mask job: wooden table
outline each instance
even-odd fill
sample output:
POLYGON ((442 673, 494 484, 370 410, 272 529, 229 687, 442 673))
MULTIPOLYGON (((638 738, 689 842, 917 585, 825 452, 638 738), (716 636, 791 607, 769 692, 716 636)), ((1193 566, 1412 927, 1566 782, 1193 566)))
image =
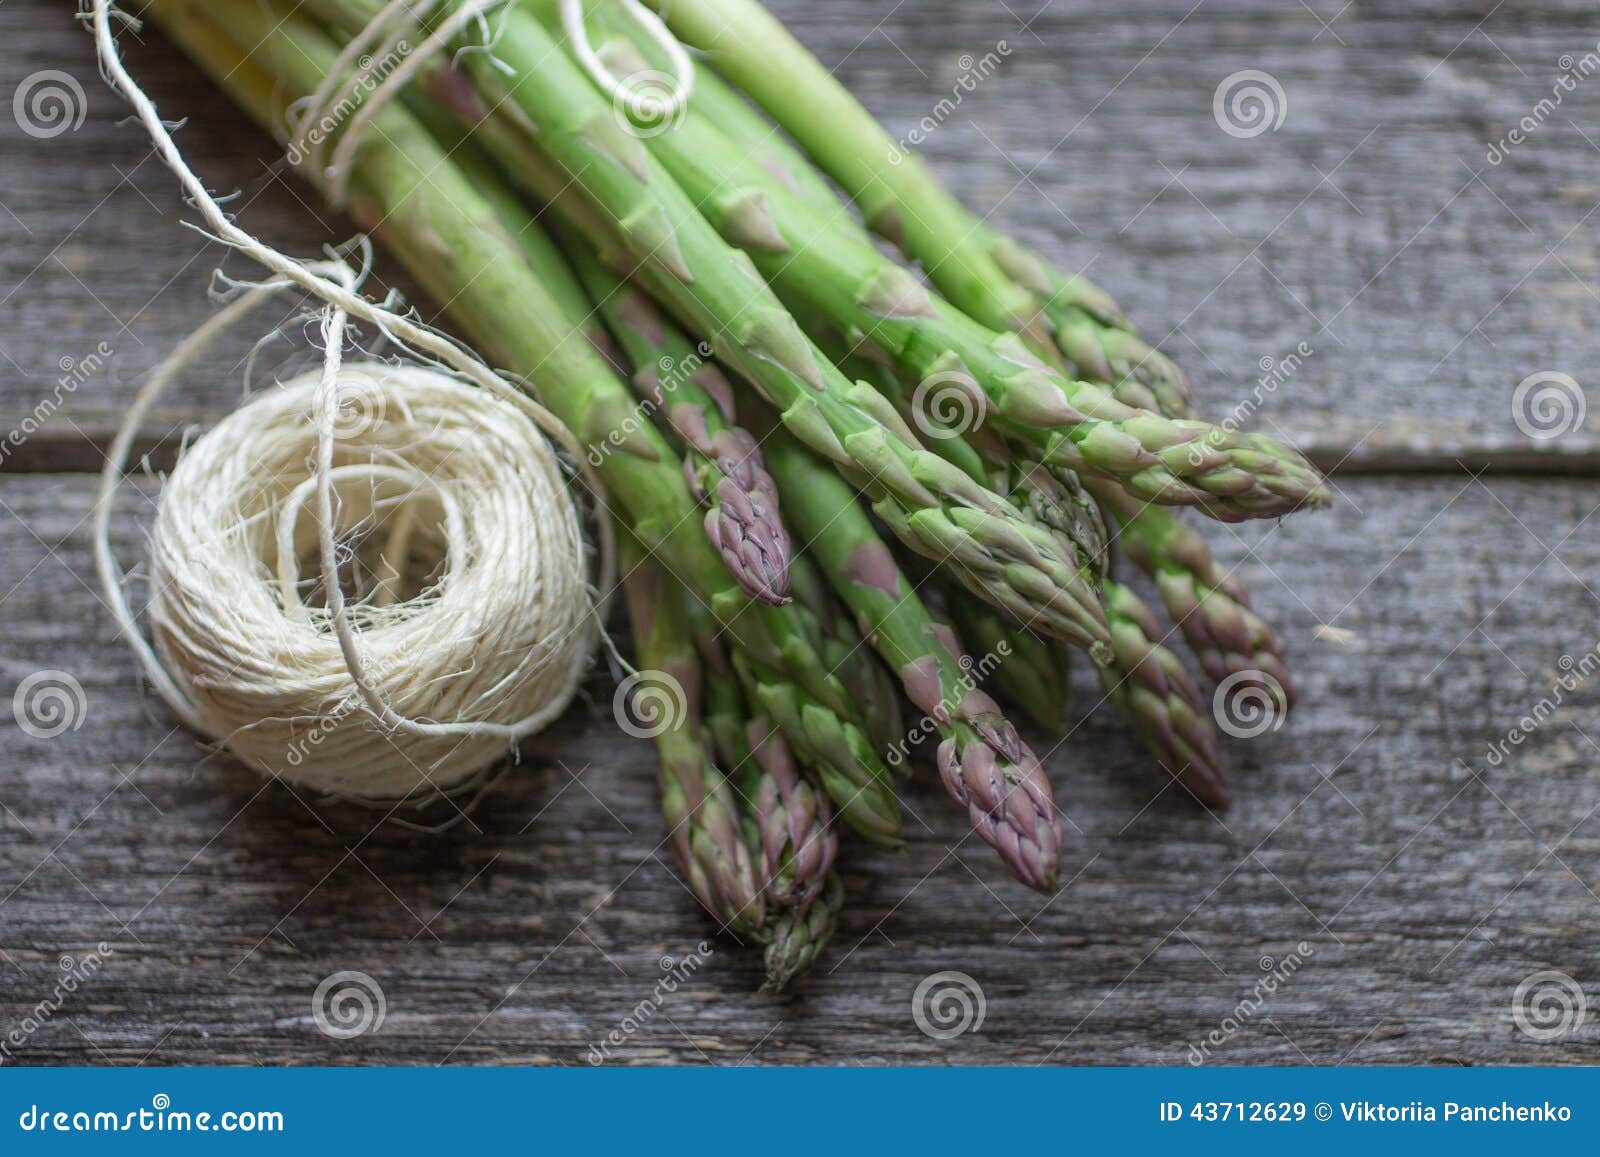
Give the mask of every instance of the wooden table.
MULTIPOLYGON (((1067 887, 1048 903, 1009 882, 979 846, 933 782, 909 787, 904 854, 847 853, 850 904, 833 947, 797 997, 760 997, 751 955, 719 939, 705 965, 612 1053, 624 1063, 1185 1063, 1215 1030, 1220 1063, 1594 1063, 1600 1055, 1595 1013, 1552 1041, 1514 1024, 1513 993, 1530 974, 1559 969, 1600 1000, 1598 694, 1581 685, 1496 767, 1487 751, 1540 702, 1565 664, 1596 647, 1600 425, 1592 418, 1554 440, 1531 439, 1512 419, 1513 388, 1538 371, 1596 383, 1600 79, 1580 80, 1557 107, 1534 111, 1600 38, 1592 7, 1574 0, 1508 5, 1173 0, 1126 3, 785 0, 779 13, 900 134, 952 93, 964 65, 1007 42, 1003 63, 928 134, 931 163, 961 196, 1071 269, 1089 269, 1193 375, 1208 413, 1229 414, 1301 342, 1312 351, 1251 417, 1337 468, 1338 505, 1326 514, 1210 532, 1287 641, 1304 704, 1282 730, 1231 745, 1237 805, 1215 817, 1182 802, 1101 710, 1086 669, 1077 688, 1087 718, 1048 760, 1068 822, 1067 887), (918 1030, 910 1005, 919 981, 945 970, 967 973, 984 993, 982 1029, 941 1041, 918 1030), (1211 104, 1223 78, 1250 68, 1271 74, 1287 102, 1281 127, 1250 138, 1221 132, 1211 104), (1256 1008, 1239 1006, 1293 952, 1299 970, 1256 1008), (1487 153, 1523 116, 1534 126, 1498 165, 1487 153)), ((140 686, 94 583, 86 520, 102 451, 140 376, 208 313, 203 293, 220 252, 188 229, 174 183, 95 74, 88 40, 61 5, 19 0, 1 11, 0 93, 45 69, 64 69, 87 93, 84 123, 47 141, 0 124, 0 431, 16 427, 104 342, 108 353, 0 471, 0 695, 42 669, 70 672, 87 698, 78 727, 46 740, 6 725, 0 793, 0 1034, 38 1020, 0 1059, 39 1063, 581 1063, 650 994, 664 959, 693 953, 709 927, 659 851, 651 750, 610 725, 608 681, 544 735, 470 825, 428 836, 273 785, 199 747, 140 686), (318 983, 342 969, 370 974, 386 998, 382 1028, 347 1041, 324 1035, 311 1016, 318 983), (95 975, 40 1016, 59 978, 105 944, 95 975)), ((305 254, 351 233, 275 166, 273 152, 158 36, 127 34, 129 64, 169 116, 190 118, 178 139, 213 189, 239 190, 246 223, 280 246, 305 254)), ((216 381, 194 380, 149 422, 148 441, 165 447, 236 403, 240 381, 226 358, 216 381)), ((137 558, 154 488, 129 487, 119 549, 137 558)))

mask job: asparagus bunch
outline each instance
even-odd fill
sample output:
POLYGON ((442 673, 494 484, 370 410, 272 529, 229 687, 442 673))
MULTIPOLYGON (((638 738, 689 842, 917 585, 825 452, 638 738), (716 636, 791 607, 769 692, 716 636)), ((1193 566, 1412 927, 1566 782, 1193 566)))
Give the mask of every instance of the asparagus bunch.
MULTIPOLYGON (((927 733, 945 786, 1018 879, 1047 893, 1056 887, 1062 833, 1045 771, 977 675, 1041 728, 1065 728, 1068 644, 1093 656, 1103 693, 1159 762, 1204 804, 1225 805, 1218 742, 1198 687, 1165 639, 1179 630, 1213 680, 1251 671, 1287 705, 1294 692, 1273 634, 1172 505, 1224 519, 1269 516, 1327 501, 1324 484, 1292 449, 1193 420, 1182 373, 1138 340, 1108 297, 979 225, 913 164, 894 165, 872 154, 888 137, 750 0, 675 0, 663 14, 806 148, 790 147, 764 116, 704 66, 687 116, 664 131, 639 132, 584 72, 547 0, 514 0, 495 21, 491 53, 471 22, 376 118, 352 154, 349 205, 486 355, 520 376, 579 437, 609 490, 604 509, 625 542, 626 592, 639 660, 683 687, 684 712, 656 737, 668 838, 686 883, 721 925, 765 947, 768 986, 781 988, 811 964, 837 925, 843 901, 837 819, 880 848, 899 844, 899 810, 890 769, 927 733), (1135 592, 1112 576, 1114 550, 1148 574, 1176 628, 1166 632, 1135 592), (932 290, 876 247, 828 178, 933 278, 932 290), (923 718, 909 733, 900 724, 901 692, 923 718), (812 110, 782 90, 803 79, 812 110)), ((144 7, 261 123, 279 129, 285 105, 314 92, 383 0, 146 0, 144 7)), ((636 72, 646 50, 598 5, 589 24, 614 72, 636 72)), ((436 0, 435 16, 461 11, 461 0, 436 0)))
MULTIPOLYGON (((1035 445, 1042 461, 1114 477, 1139 496, 1159 503, 1197 505, 1215 517, 1231 520, 1275 515, 1328 500, 1319 476, 1297 453, 1260 435, 1236 434, 1199 422, 1174 420, 1126 405, 1098 386, 1066 378, 1028 352, 1015 334, 991 329, 930 294, 903 270, 832 216, 820 213, 707 119, 692 111, 678 128, 646 137, 650 150, 730 242, 741 247, 784 297, 803 301, 845 329, 863 333, 920 380, 966 384, 1008 432, 1035 445)), ((612 41, 612 58, 627 68, 632 43, 612 41)))
POLYGON ((848 380, 810 341, 752 266, 715 231, 696 205, 634 135, 618 124, 612 107, 530 11, 517 5, 496 26, 493 56, 480 52, 462 56, 485 114, 527 131, 527 150, 541 154, 554 174, 531 175, 549 189, 554 175, 620 243, 655 296, 780 414, 786 427, 851 478, 873 501, 875 511, 910 548, 950 567, 974 593, 1002 605, 1037 608, 1042 629, 1070 641, 1103 646, 1107 632, 1097 599, 1047 533, 1019 516, 1005 499, 964 476, 921 445, 876 392, 848 380))
MULTIPOLYGON (((1200 535, 1167 512, 1104 479, 1091 479, 1090 486, 1119 522, 1125 551, 1139 568, 1155 579, 1165 605, 1197 654, 1207 675, 1219 682, 1233 674, 1250 674, 1286 709, 1294 700, 1293 684, 1270 629, 1251 609, 1243 586, 1219 569, 1200 535)), ((860 250, 864 237, 820 173, 712 71, 703 69, 697 87, 696 114, 681 133, 664 135, 657 148, 690 183, 698 172, 758 203, 773 216, 772 236, 795 238, 808 254, 823 224, 860 250), (797 202, 813 210, 809 230, 797 202)), ((1118 396, 1143 391, 1137 404, 1175 418, 1190 415, 1192 407, 1183 375, 1158 355, 1140 353, 1126 329, 1089 331, 1088 314, 1125 326, 1120 310, 1102 292, 1078 278, 1067 286, 1035 256, 981 223, 943 194, 925 175, 913 181, 897 174, 895 198, 909 197, 912 204, 940 202, 969 235, 982 240, 1005 272, 1062 308, 1051 311, 1056 337, 1085 377, 1119 387, 1118 396)), ((882 198, 887 176, 881 167, 866 165, 875 176, 849 177, 864 162, 859 150, 843 156, 838 133, 815 134, 816 119, 790 99, 780 97, 771 70, 763 69, 750 82, 792 118, 783 122, 800 139, 815 146, 840 181, 882 198)), ((850 109, 842 118, 848 132, 894 147, 830 75, 821 90, 850 109)), ((810 80, 823 70, 784 32, 767 41, 767 51, 802 68, 810 80)), ((623 71, 644 66, 634 44, 624 38, 608 41, 610 58, 623 71)), ((752 74, 738 50, 712 52, 716 63, 742 77, 752 74)), ((878 381, 903 406, 904 385, 880 374, 878 381)), ((969 284, 991 286, 993 303, 1006 293, 995 278, 984 276, 969 284)), ((735 0, 722 13, 731 20, 739 9, 759 11, 755 5, 735 0)), ((800 258, 785 257, 780 267, 791 272, 800 258)), ((970 248, 962 249, 982 269, 982 256, 970 248)), ((752 24, 764 38, 774 22, 752 24)), ((992 310, 979 307, 976 316, 992 316, 992 310)))

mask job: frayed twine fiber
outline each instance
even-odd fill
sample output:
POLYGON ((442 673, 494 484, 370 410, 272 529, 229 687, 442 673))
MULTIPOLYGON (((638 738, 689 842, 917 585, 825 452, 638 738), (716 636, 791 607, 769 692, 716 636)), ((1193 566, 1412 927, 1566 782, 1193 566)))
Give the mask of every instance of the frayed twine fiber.
POLYGON ((374 801, 450 791, 505 756, 513 739, 544 726, 565 708, 588 665, 596 634, 577 519, 554 456, 536 428, 511 406, 434 370, 369 362, 340 368, 341 417, 330 470, 337 505, 332 528, 358 662, 349 664, 319 574, 320 523, 314 511, 319 371, 292 380, 253 399, 195 442, 166 481, 150 543, 149 631, 157 654, 200 729, 254 768, 331 793, 374 801))

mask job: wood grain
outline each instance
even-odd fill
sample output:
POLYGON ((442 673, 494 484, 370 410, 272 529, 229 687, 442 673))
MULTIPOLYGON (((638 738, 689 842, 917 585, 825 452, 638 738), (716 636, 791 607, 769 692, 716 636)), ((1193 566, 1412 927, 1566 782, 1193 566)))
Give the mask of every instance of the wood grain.
MULTIPOLYGON (((795 998, 759 997, 751 952, 718 938, 707 963, 611 1054, 620 1063, 1183 1064, 1275 964, 1307 945, 1300 971, 1208 1055, 1216 1063, 1597 1063, 1595 1017, 1543 1044, 1513 1024, 1513 991, 1537 970, 1566 970, 1599 1002, 1597 692, 1585 684, 1497 766, 1486 755, 1597 640, 1595 507, 1600 506, 1596 423, 1543 443, 1511 423, 1510 391, 1529 372, 1555 370, 1593 381, 1597 83, 1581 86, 1500 166, 1484 150, 1551 90, 1563 56, 1595 48, 1592 10, 1576 1, 1517 5, 1175 3, 1001 5, 784 0, 778 12, 899 135, 952 91, 962 55, 1009 43, 1007 60, 927 141, 935 167, 968 202, 1118 294, 1151 336, 1190 367, 1209 411, 1227 414, 1269 358, 1307 342, 1318 351, 1251 419, 1354 471, 1329 514, 1212 532, 1284 636, 1303 687, 1303 706, 1281 731, 1231 743, 1237 806, 1214 818, 1177 799, 1100 709, 1086 670, 1076 684, 1084 720, 1048 760, 1070 825, 1067 888, 1049 905, 1008 882, 928 776, 906 790, 910 846, 900 856, 848 852, 849 910, 818 972, 795 998), (1288 96, 1283 127, 1249 140, 1219 131, 1211 99, 1225 76, 1266 69, 1288 96), (916 1027, 912 994, 927 976, 967 972, 985 996, 983 1028, 940 1042, 916 1027)), ((0 697, 40 670, 70 672, 88 703, 79 727, 49 740, 24 734, 0 711, 0 1060, 35 1063, 587 1063, 591 1047, 637 1014, 669 957, 682 962, 711 931, 661 853, 651 750, 611 726, 609 679, 542 737, 468 823, 431 835, 289 791, 204 752, 142 691, 96 592, 85 527, 98 455, 140 375, 198 322, 217 251, 186 229, 173 184, 95 74, 86 39, 63 7, 29 0, 1 7, 0 96, 41 69, 66 68, 84 87, 89 115, 78 130, 40 141, 0 117, 0 429, 16 427, 103 340, 114 351, 27 444, 0 461, 0 697), (311 1016, 317 984, 343 969, 369 973, 386 996, 382 1029, 346 1042, 324 1035, 311 1016), (73 959, 109 946, 100 970, 18 1045, 10 1044, 73 959)), ((238 191, 245 221, 282 247, 307 253, 350 232, 274 170, 272 151, 161 41, 127 34, 130 63, 166 113, 190 118, 179 139, 214 188, 238 191)), ((211 380, 189 381, 146 429, 145 448, 170 451, 180 430, 225 412, 239 394, 233 348, 211 380)), ((151 491, 130 487, 118 549, 137 560, 151 491)))
MULTIPOLYGON (((954 90, 963 53, 980 59, 1004 39, 1010 55, 928 135, 924 150, 955 193, 1071 270, 1084 270, 1120 297, 1148 336, 1189 368, 1208 413, 1225 416, 1255 391, 1264 358, 1280 362, 1303 342, 1316 352, 1249 416, 1253 426, 1279 430, 1327 460, 1391 464, 1412 454, 1496 463, 1503 452, 1594 461, 1600 417, 1559 440, 1532 441, 1511 422, 1511 390, 1529 373, 1560 370, 1585 383, 1600 380, 1594 342, 1598 155, 1590 126, 1600 121, 1600 84, 1581 84, 1497 167, 1486 150, 1553 91, 1562 60, 1596 48, 1591 10, 1576 0, 1513 7, 1459 1, 1422 10, 1406 3, 1285 5, 1255 0, 1224 6, 1163 0, 1126 4, 993 5, 924 0, 886 6, 864 0, 790 1, 774 7, 898 137, 909 132, 954 90), (1282 127, 1247 140, 1226 135, 1213 117, 1213 96, 1226 77, 1243 69, 1266 70, 1284 90, 1282 127)), ((50 389, 62 358, 80 359, 105 340, 117 351, 110 367, 76 392, 44 445, 75 467, 71 441, 108 435, 134 381, 204 314, 204 290, 221 254, 185 229, 175 185, 94 71, 86 38, 62 7, 25 0, 3 14, 15 46, 0 63, 0 87, 7 91, 40 68, 67 68, 87 93, 88 116, 80 130, 42 141, 0 124, 0 284, 8 322, 0 338, 0 429, 9 428, 50 389)), ((277 245, 306 254, 353 231, 280 174, 271 143, 248 129, 178 55, 153 35, 126 38, 131 68, 168 115, 188 118, 180 141, 215 190, 238 191, 241 219, 277 245)), ((237 396, 237 382, 193 381, 152 424, 155 433, 224 411, 237 396)))
MULTIPOLYGON (((1007 880, 929 775, 905 793, 910 846, 901 856, 848 852, 849 907, 835 945, 796 999, 761 997, 752 953, 721 939, 703 968, 612 1055, 626 1063, 1180 1063, 1252 991, 1263 959, 1310 947, 1296 976, 1211 1055, 1222 1063, 1592 1063, 1600 1058, 1595 1025, 1542 1045, 1514 1028, 1510 1002, 1519 980, 1550 967, 1595 986, 1600 788, 1592 726, 1599 691, 1584 686, 1500 768, 1485 753, 1548 690, 1561 658, 1595 647, 1595 597, 1584 584, 1600 570, 1600 548, 1582 528, 1600 499, 1600 485, 1444 480, 1352 484, 1335 512, 1223 536, 1284 636, 1303 685, 1304 707, 1277 732, 1230 744, 1238 804, 1214 818, 1177 799, 1100 710, 1085 671, 1075 690, 1088 718, 1048 759, 1069 828, 1065 891, 1048 905, 1007 880), (987 1000, 983 1029, 943 1043, 923 1035, 910 1014, 920 980, 946 969, 969 973, 987 1000), (1318 624, 1350 631, 1346 642, 1318 641, 1318 624)), ((45 741, 8 729, 0 848, 1 1032, 48 994, 61 957, 108 943, 115 955, 16 1055, 34 1063, 585 1063, 590 1049, 649 996, 664 957, 682 960, 710 930, 661 852, 650 746, 621 736, 609 719, 609 682, 527 749, 522 767, 466 823, 438 836, 408 831, 360 809, 325 806, 204 753, 143 694, 97 600, 84 533, 90 480, 67 475, 0 478, 11 547, 0 556, 5 697, 32 671, 64 667, 82 682, 88 706, 80 728, 45 741), (376 978, 388 1002, 382 1030, 349 1042, 323 1036, 311 1020, 311 994, 326 976, 353 968, 376 978)), ((137 554, 135 517, 119 548, 137 554)))

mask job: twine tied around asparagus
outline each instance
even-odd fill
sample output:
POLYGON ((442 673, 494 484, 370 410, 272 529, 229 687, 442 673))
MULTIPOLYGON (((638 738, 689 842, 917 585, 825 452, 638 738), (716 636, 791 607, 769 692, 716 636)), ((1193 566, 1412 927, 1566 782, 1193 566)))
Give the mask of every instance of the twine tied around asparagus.
MULTIPOLYGON (((614 586, 614 549, 606 518, 596 519, 598 550, 591 584, 581 511, 557 450, 583 474, 595 505, 604 507, 604 488, 587 466, 577 439, 557 417, 461 344, 403 310, 393 295, 376 302, 359 292, 367 270, 336 254, 311 262, 279 252, 233 222, 188 165, 153 103, 122 66, 112 21, 135 23, 109 0, 92 0, 91 20, 102 72, 128 103, 204 223, 193 227, 267 269, 259 283, 225 279, 232 300, 176 348, 142 385, 107 453, 94 515, 96 569, 118 626, 155 690, 181 720, 259 769, 359 800, 429 799, 467 789, 518 739, 545 725, 566 707, 587 668, 604 612, 593 592, 614 586), (141 631, 109 540, 114 503, 140 425, 159 395, 225 331, 266 299, 296 290, 320 304, 323 367, 258 398, 197 442, 168 480, 152 539, 150 616, 154 646, 141 631), (365 528, 391 523, 382 568, 394 572, 351 600, 346 595, 352 510, 365 528), (365 322, 421 365, 341 365, 350 319, 365 322), (340 427, 353 391, 381 413, 354 437, 340 427), (432 559, 404 598, 404 562, 425 539, 432 559), (317 562, 320 607, 305 605, 300 558, 317 562), (309 502, 315 519, 298 518, 309 502)), ((321 171, 337 182, 342 153, 321 171)), ((341 145, 366 122, 351 121, 340 136, 341 145)), ((433 36, 406 63, 433 49, 433 36)))
POLYGON ((603 61, 592 45, 584 21, 584 0, 561 0, 560 9, 561 22, 577 62, 603 92, 617 104, 623 104, 634 119, 656 124, 671 121, 687 108, 693 89, 695 73, 693 63, 685 48, 657 15, 635 0, 618 0, 621 8, 664 53, 671 68, 668 90, 664 93, 657 92, 653 83, 659 75, 648 71, 642 74, 648 84, 643 85, 634 77, 619 79, 603 61))

